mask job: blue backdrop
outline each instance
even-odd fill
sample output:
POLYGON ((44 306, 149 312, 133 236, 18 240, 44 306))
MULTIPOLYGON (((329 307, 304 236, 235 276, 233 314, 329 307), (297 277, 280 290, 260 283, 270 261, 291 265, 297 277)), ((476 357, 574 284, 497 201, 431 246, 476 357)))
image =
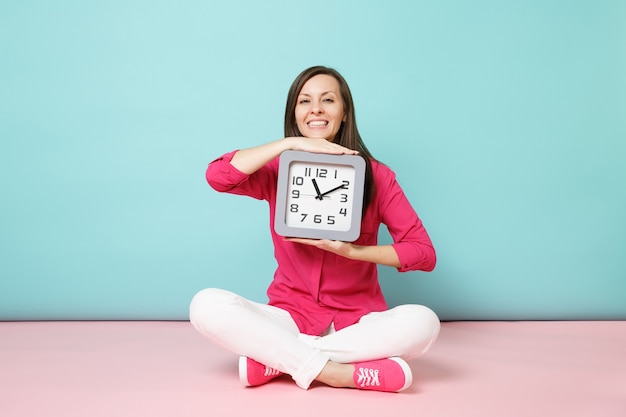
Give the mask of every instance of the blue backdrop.
POLYGON ((394 268, 380 267, 381 281, 390 304, 424 303, 446 319, 626 319, 626 3, 618 0, 336 1, 300 2, 288 0, 189 1, 128 0, 124 1, 6 0, 0 3, 0 319, 186 319, 189 299, 202 287, 223 287, 262 302, 275 267, 267 224, 268 209, 264 202, 216 193, 204 183, 205 166, 220 153, 281 138, 285 97, 291 80, 304 68, 321 63, 342 71, 354 93, 359 128, 374 156, 391 166, 424 222, 438 250, 439 262, 435 272, 398 274, 394 268))

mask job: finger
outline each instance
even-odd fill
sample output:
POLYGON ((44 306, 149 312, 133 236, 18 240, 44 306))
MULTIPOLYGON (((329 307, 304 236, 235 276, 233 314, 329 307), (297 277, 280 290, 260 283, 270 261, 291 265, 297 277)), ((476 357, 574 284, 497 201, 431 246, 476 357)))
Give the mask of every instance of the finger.
POLYGON ((285 237, 284 240, 287 241, 295 243, 299 243, 309 245, 317 245, 319 241, 320 240, 309 239, 303 238, 285 237))
POLYGON ((322 138, 305 138, 310 140, 309 143, 315 147, 309 151, 314 152, 325 153, 340 154, 350 154, 354 155, 359 153, 359 152, 322 138))

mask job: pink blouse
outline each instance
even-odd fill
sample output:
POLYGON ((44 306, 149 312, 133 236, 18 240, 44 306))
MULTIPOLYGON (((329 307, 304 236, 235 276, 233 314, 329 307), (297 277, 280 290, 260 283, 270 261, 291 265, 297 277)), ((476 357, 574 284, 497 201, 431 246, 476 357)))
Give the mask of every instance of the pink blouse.
MULTIPOLYGON (((268 201, 270 210, 270 230, 278 266, 267 292, 269 304, 288 310, 303 334, 320 335, 332 322, 337 330, 355 323, 364 315, 370 312, 387 310, 387 305, 378 282, 377 265, 373 263, 351 260, 314 247, 286 241, 274 232, 274 220, 277 184, 278 157, 251 175, 243 173, 234 167, 230 162, 236 150, 218 158, 209 165, 206 174, 207 181, 216 191, 244 195, 268 201)), ((421 221, 396 180, 394 171, 382 164, 372 160, 372 168, 376 190, 362 220, 360 237, 354 244, 369 246, 377 245, 379 227, 381 223, 386 225, 394 241, 393 246, 401 263, 400 272, 415 270, 433 271, 436 261, 436 255, 431 241, 421 221)))

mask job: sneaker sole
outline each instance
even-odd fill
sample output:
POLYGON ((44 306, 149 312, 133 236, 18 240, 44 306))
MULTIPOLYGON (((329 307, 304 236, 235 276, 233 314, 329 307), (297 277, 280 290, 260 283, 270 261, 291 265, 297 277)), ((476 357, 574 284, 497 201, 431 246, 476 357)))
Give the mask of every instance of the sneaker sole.
POLYGON ((251 385, 248 380, 247 375, 248 375, 247 368, 247 357, 243 356, 240 356, 239 361, 239 374, 240 382, 245 386, 251 386, 251 385))
POLYGON ((397 393, 406 389, 411 385, 413 380, 412 376, 412 372, 407 362, 400 358, 396 357, 391 357, 389 359, 397 363, 402 369, 404 373, 405 377, 405 385, 396 391, 397 393))

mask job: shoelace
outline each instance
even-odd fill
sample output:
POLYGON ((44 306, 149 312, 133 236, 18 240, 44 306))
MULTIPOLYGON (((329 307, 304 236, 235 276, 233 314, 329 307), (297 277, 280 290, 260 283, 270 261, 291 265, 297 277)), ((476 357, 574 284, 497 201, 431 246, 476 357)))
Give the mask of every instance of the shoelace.
POLYGON ((357 374, 358 376, 357 384, 362 387, 367 386, 380 386, 379 375, 379 369, 366 368, 360 367, 357 374))
POLYGON ((264 377, 273 376, 281 374, 281 372, 273 368, 266 366, 265 365, 264 377))

